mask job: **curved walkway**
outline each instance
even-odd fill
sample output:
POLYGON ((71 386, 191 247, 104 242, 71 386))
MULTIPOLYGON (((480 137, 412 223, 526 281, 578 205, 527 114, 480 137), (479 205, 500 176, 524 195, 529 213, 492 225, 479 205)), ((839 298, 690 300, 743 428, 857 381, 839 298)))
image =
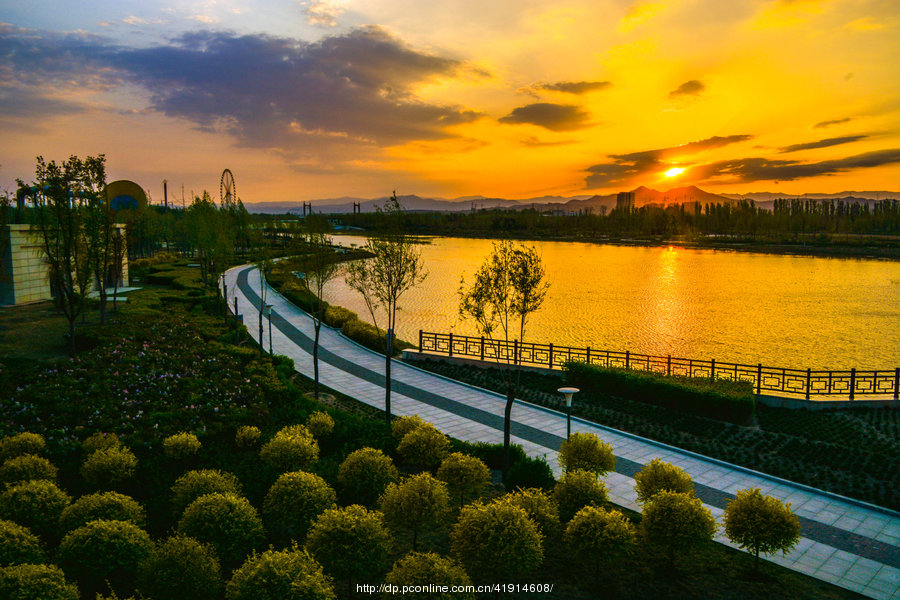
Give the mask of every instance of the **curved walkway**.
MULTIPOLYGON (((681 467, 692 476, 698 496, 721 522, 722 511, 737 490, 754 487, 791 504, 802 523, 802 539, 790 554, 767 557, 772 562, 879 600, 900 599, 900 514, 779 479, 575 418, 571 419, 573 430, 595 433, 613 446, 617 459, 616 472, 604 477, 612 502, 639 511, 632 476, 655 456, 681 467)), ((395 360, 392 369, 392 412, 397 415, 417 414, 450 436, 469 441, 502 442, 504 396, 442 377, 395 360)), ((384 400, 384 358, 341 335, 339 331, 323 326, 320 335, 320 383, 365 403, 382 409, 384 400)), ((272 306, 272 351, 292 358, 299 373, 312 377, 312 318, 269 287, 265 301, 272 306)), ((531 456, 544 456, 558 477, 557 451, 566 433, 566 417, 561 413, 518 401, 513 410, 512 438, 531 456)), ((259 273, 252 265, 230 269, 223 278, 227 286, 229 306, 233 309, 234 296, 250 333, 256 340, 260 282, 259 273)), ((269 347, 268 323, 264 322, 262 345, 269 347)), ((731 546, 720 526, 716 540, 731 546)))

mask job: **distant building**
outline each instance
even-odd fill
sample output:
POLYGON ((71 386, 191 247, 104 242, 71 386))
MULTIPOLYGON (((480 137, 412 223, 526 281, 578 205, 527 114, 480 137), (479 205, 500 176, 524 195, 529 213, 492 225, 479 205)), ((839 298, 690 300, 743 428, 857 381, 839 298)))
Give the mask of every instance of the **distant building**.
POLYGON ((631 191, 632 192, 619 192, 617 195, 616 208, 628 212, 633 211, 635 204, 635 192, 631 191))

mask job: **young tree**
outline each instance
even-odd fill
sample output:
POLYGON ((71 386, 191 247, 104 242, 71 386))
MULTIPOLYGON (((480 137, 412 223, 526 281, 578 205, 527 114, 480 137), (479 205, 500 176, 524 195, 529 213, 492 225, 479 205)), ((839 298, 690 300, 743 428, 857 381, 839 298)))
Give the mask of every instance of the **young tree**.
POLYGON ((322 567, 304 550, 300 550, 295 544, 281 552, 271 549, 259 555, 253 554, 236 570, 227 585, 225 596, 227 600, 255 600, 287 598, 302 600, 335 600, 335 595, 331 579, 323 573, 322 567))
POLYGON ((614 469, 616 461, 612 446, 602 441, 596 434, 583 432, 576 432, 566 440, 562 442, 559 452, 559 462, 565 471, 581 469, 594 472, 601 476, 614 469))
POLYGON ((686 494, 664 490, 655 495, 645 504, 640 525, 642 534, 649 544, 658 546, 666 552, 671 567, 675 566, 676 552, 682 554, 702 543, 711 540, 716 530, 716 522, 710 511, 704 507, 699 499, 686 494))
POLYGON ((388 525, 395 528, 408 529, 412 534, 412 550, 416 552, 418 533, 423 528, 435 528, 440 526, 449 512, 449 494, 445 483, 436 479, 429 473, 420 473, 409 478, 398 484, 393 483, 388 486, 380 500, 380 507, 388 525))
POLYGON ((421 593, 410 591, 402 595, 408 600, 476 600, 475 594, 466 592, 432 592, 429 586, 436 585, 452 588, 472 585, 471 580, 463 569, 457 562, 434 553, 418 553, 412 552, 397 561, 385 578, 385 584, 424 589, 421 593))
MULTIPOLYGON (((541 258, 535 248, 505 240, 500 242, 495 242, 492 251, 479 268, 472 283, 468 288, 462 280, 459 292, 460 300, 459 311, 461 316, 473 318, 479 332, 492 340, 498 333, 508 349, 512 336, 518 333, 518 342, 523 343, 528 317, 540 308, 550 284, 544 280, 544 269, 541 258)), ((506 361, 507 399, 504 414, 504 476, 508 473, 510 462, 509 452, 512 408, 520 380, 519 355, 507 351, 505 357, 506 361)))
POLYGON ((674 465, 664 462, 659 458, 654 458, 634 476, 636 484, 635 489, 639 502, 647 502, 657 493, 664 490, 683 493, 694 497, 694 491, 692 479, 686 472, 674 465))
POLYGON ((564 540, 574 556, 581 562, 592 566, 595 583, 599 585, 601 566, 605 563, 624 553, 635 542, 635 532, 633 527, 620 511, 609 511, 593 506, 589 506, 580 510, 569 523, 564 534, 564 540))
POLYGON ((426 424, 407 433, 400 442, 397 448, 397 453, 404 463, 410 466, 425 470, 436 469, 448 454, 451 445, 448 437, 430 424, 426 424))
POLYGON ((762 494, 758 488, 737 491, 736 498, 727 503, 724 514, 725 532, 731 541, 748 550, 755 555, 754 571, 758 571, 760 551, 765 554, 781 551, 786 554, 799 542, 801 528, 800 521, 790 508, 790 504, 785 504, 776 498, 762 494))
POLYGON ((85 234, 89 264, 98 288, 100 304, 100 324, 105 324, 106 306, 107 302, 106 281, 113 259, 112 255, 114 214, 110 206, 110 199, 106 197, 106 183, 105 158, 102 154, 96 157, 87 157, 80 165, 81 177, 80 184, 81 192, 85 197, 85 234))
POLYGON ((488 484, 490 477, 490 471, 483 461, 475 457, 457 452, 446 457, 441 463, 437 471, 437 478, 445 482, 451 491, 459 494, 459 507, 462 508, 466 494, 476 493, 488 484))
POLYGON ((386 317, 385 407, 386 421, 391 422, 391 358, 393 351, 393 339, 400 299, 405 292, 422 282, 427 275, 419 253, 416 249, 412 239, 404 233, 402 225, 402 207, 394 192, 381 211, 383 224, 375 236, 370 237, 363 249, 372 254, 374 258, 348 263, 346 283, 362 295, 375 325, 378 330, 376 314, 380 308, 386 317))
POLYGON ((608 492, 604 483, 599 481, 596 472, 581 470, 567 471, 556 484, 553 491, 553 496, 559 508, 559 515, 562 522, 567 522, 573 518, 576 513, 586 506, 599 506, 605 504, 608 500, 608 492))
POLYGON ((381 450, 366 447, 359 449, 349 454, 339 467, 338 476, 338 482, 341 494, 344 500, 364 505, 368 507, 374 506, 388 484, 399 481, 399 473, 390 457, 385 455, 381 450))

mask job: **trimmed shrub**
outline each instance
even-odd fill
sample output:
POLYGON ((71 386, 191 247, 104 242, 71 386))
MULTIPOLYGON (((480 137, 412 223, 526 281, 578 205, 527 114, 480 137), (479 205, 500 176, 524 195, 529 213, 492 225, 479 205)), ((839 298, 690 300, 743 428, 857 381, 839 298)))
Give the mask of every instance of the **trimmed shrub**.
POLYGON ((504 482, 507 489, 526 488, 538 488, 546 490, 552 490, 556 482, 553 472, 545 457, 534 458, 526 456, 518 460, 514 461, 507 474, 504 482))
POLYGON ((62 570, 53 565, 23 564, 0 568, 0 598, 7 598, 13 600, 80 600, 80 595, 76 585, 68 583, 62 570))
POLYGON ((568 522, 579 511, 586 506, 601 506, 608 501, 606 485, 599 481, 596 472, 581 470, 574 470, 564 474, 554 488, 553 496, 559 508, 559 515, 562 522, 568 522))
POLYGON ((82 465, 80 471, 83 478, 89 483, 100 488, 107 488, 114 487, 119 483, 133 477, 137 466, 137 458, 129 449, 123 446, 115 446, 102 450, 98 450, 89 455, 82 465))
POLYGON ((598 436, 592 433, 576 432, 561 444, 559 452, 559 462, 564 471, 585 470, 594 472, 601 476, 614 470, 616 461, 611 445, 600 440, 598 436))
POLYGON ((277 432, 273 438, 263 446, 260 452, 261 459, 268 464, 281 472, 287 472, 305 469, 318 460, 319 452, 318 444, 309 431, 303 425, 293 425, 284 428, 277 432))
POLYGON ((392 435, 398 443, 405 437, 405 435, 413 430, 426 425, 426 423, 417 415, 411 415, 409 416, 402 416, 395 419, 391 424, 391 429, 392 435))
POLYGON ((241 495, 242 491, 237 477, 230 473, 209 469, 190 471, 178 477, 171 489, 173 513, 177 516, 181 515, 186 507, 198 498, 206 494, 217 493, 241 495))
POLYGON ((28 528, 11 521, 0 520, 0 567, 16 564, 41 563, 44 559, 44 553, 42 545, 38 537, 31 533, 28 528))
POLYGON ((462 592, 444 593, 429 591, 428 585, 455 586, 468 586, 473 584, 460 564, 450 558, 446 558, 434 553, 420 553, 412 552, 396 562, 385 578, 385 584, 401 587, 407 586, 412 587, 420 586, 426 589, 418 593, 413 591, 405 593, 403 597, 409 600, 476 600, 475 594, 462 592))
POLYGON ((315 438, 319 438, 330 433, 334 428, 335 423, 332 417, 327 413, 320 411, 316 411, 309 415, 306 423, 306 427, 315 438))
POLYGON ((388 484, 399 480, 399 473, 392 460, 381 451, 373 448, 362 448, 349 454, 339 467, 338 476, 338 482, 341 494, 345 501, 355 502, 370 507, 375 505, 388 484))
POLYGON ((502 581, 515 581, 528 576, 539 567, 543 560, 542 540, 536 524, 528 516, 524 510, 509 503, 497 502, 486 505, 477 502, 463 507, 458 521, 454 526, 450 534, 452 553, 464 566, 467 573, 477 581, 496 583, 502 581))
POLYGON ((368 581, 380 578, 387 569, 391 540, 388 532, 384 525, 381 513, 374 511, 370 512, 364 506, 353 505, 340 509, 330 509, 321 514, 312 525, 307 538, 306 546, 329 575, 340 580, 368 581))
POLYGON ((446 484, 427 473, 421 473, 408 478, 398 484, 394 483, 389 484, 380 500, 380 508, 388 525, 394 528, 406 529, 413 534, 412 547, 416 551, 418 533, 424 528, 432 529, 441 527, 449 512, 449 496, 446 484))
POLYGON ((676 552, 682 556, 695 546, 712 539, 716 529, 715 519, 708 509, 704 507, 699 499, 686 494, 664 490, 656 494, 644 505, 640 527, 641 533, 648 543, 658 547, 666 553, 671 566, 675 566, 676 552))
POLYGON ((132 523, 139 527, 144 527, 146 523, 146 514, 142 506, 135 500, 129 496, 114 492, 102 492, 84 496, 78 499, 63 510, 60 516, 60 527, 62 532, 66 533, 97 519, 124 521, 132 523))
POLYGON ((211 546, 204 545, 192 538, 179 535, 175 535, 158 544, 140 565, 138 571, 139 590, 151 600, 169 600, 177 598, 187 598, 199 600, 214 600, 219 598, 223 583, 221 576, 219 563, 211 546))
POLYGON ((317 475, 301 471, 282 474, 267 492, 262 511, 264 519, 269 531, 286 540, 292 539, 303 540, 313 520, 324 511, 335 506, 336 494, 326 481, 317 475))
POLYGON ((25 526, 41 536, 52 536, 58 529, 59 517, 65 507, 71 502, 71 497, 53 483, 45 480, 36 480, 17 484, 9 487, 0 494, 0 518, 8 519, 25 526))
POLYGON ((490 482, 490 472, 484 462, 477 458, 459 452, 455 452, 446 457, 441 463, 437 471, 437 478, 446 483, 450 491, 459 497, 459 507, 463 506, 466 495, 476 494, 490 482))
POLYGON ((178 524, 179 532, 213 546, 219 558, 225 563, 234 563, 240 561, 263 541, 265 534, 261 520, 256 510, 246 499, 233 494, 212 493, 201 496, 186 508, 178 524))
POLYGON ((38 434, 27 432, 23 432, 18 434, 7 436, 0 438, 0 461, 4 461, 14 457, 29 454, 39 455, 44 453, 46 449, 46 443, 44 437, 38 434))
POLYGON ((34 454, 24 454, 6 460, 0 467, 0 482, 7 485, 30 480, 44 480, 55 481, 58 473, 56 467, 48 460, 34 454))
POLYGON ((555 501, 544 490, 537 488, 530 488, 526 489, 519 489, 514 492, 506 494, 496 501, 509 503, 524 510, 535 523, 544 538, 556 537, 560 530, 560 524, 559 509, 555 501))
POLYGON ((287 598, 302 600, 332 600, 336 598, 330 577, 324 574, 322 567, 310 555, 306 550, 300 550, 294 544, 290 549, 283 551, 270 550, 259 555, 254 553, 242 566, 235 571, 226 588, 226 600, 273 600, 287 598))
POLYGON ((599 583, 601 567, 627 551, 635 543, 635 533, 634 528, 621 512, 615 510, 609 511, 593 506, 588 506, 577 512, 565 529, 564 540, 574 557, 581 563, 592 567, 595 583, 599 583))
POLYGON ((636 483, 635 488, 639 502, 643 503, 648 501, 658 492, 664 490, 683 493, 694 496, 694 489, 692 479, 684 470, 672 464, 664 462, 659 458, 654 458, 637 473, 634 477, 636 483))
POLYGON ((202 447, 202 445, 198 438, 193 433, 181 432, 165 438, 163 445, 165 454, 170 458, 178 460, 187 458, 196 455, 202 447))
POLYGON ((450 441, 447 436, 429 424, 414 429, 404 436, 397 448, 397 453, 403 462, 413 467, 425 470, 432 470, 438 467, 442 460, 448 455, 450 447, 450 441))
POLYGON ((60 544, 58 554, 59 563, 68 575, 79 582, 83 592, 97 592, 104 588, 107 582, 115 594, 133 592, 138 564, 148 556, 152 548, 152 543, 148 534, 132 523, 120 521, 96 520, 67 534, 60 544))
POLYGON ((790 503, 784 504, 777 498, 762 494, 758 488, 738 490, 735 498, 727 504, 724 513, 725 533, 731 541, 755 555, 754 570, 758 569, 760 551, 766 555, 780 550, 785 555, 799 542, 801 530, 800 521, 790 508, 790 503))
POLYGON ((97 432, 85 439, 82 443, 82 448, 86 457, 94 452, 100 450, 104 450, 123 446, 116 433, 109 433, 97 432))
POLYGON ((235 443, 240 448, 253 448, 256 444, 261 434, 260 429, 254 426, 242 426, 238 428, 235 437, 235 443))

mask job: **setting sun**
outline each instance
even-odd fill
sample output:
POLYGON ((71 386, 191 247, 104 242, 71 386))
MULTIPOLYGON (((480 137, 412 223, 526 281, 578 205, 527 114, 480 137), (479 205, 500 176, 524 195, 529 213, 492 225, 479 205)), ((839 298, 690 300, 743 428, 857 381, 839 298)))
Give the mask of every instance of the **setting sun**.
POLYGON ((676 176, 680 174, 685 171, 685 168, 673 167, 665 172, 664 175, 669 178, 676 176))

